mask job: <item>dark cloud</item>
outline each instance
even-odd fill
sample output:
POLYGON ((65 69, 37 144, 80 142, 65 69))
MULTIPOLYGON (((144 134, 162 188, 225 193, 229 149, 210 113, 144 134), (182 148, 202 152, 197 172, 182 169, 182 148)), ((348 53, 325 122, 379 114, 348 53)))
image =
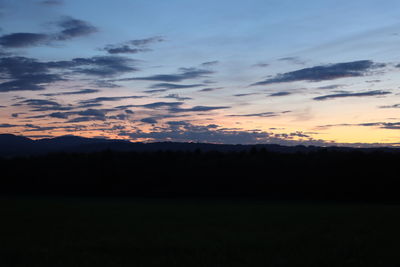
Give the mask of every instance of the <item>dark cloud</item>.
POLYGON ((146 90, 142 92, 146 93, 150 93, 148 94, 156 93, 165 92, 169 90, 167 89, 154 89, 150 90, 146 90))
POLYGON ((213 66, 219 64, 219 61, 215 60, 216 61, 210 61, 202 63, 201 66, 208 67, 213 66))
POLYGON ((39 2, 44 5, 62 5, 63 3, 63 1, 59 0, 47 0, 39 2))
POLYGON ((163 141, 186 142, 216 143, 225 144, 259 144, 270 143, 286 145, 305 144, 321 144, 321 141, 317 140, 313 140, 310 138, 302 139, 302 141, 297 140, 293 140, 294 135, 300 135, 300 132, 297 132, 293 135, 287 134, 287 136, 276 136, 272 133, 260 131, 251 131, 226 129, 222 129, 217 125, 213 124, 207 125, 194 125, 186 121, 171 121, 167 123, 167 127, 155 127, 151 132, 145 132, 138 130, 135 132, 130 132, 124 131, 120 132, 120 136, 127 136, 133 139, 143 138, 153 141, 163 141))
POLYGON ((98 87, 103 88, 117 88, 122 86, 116 84, 109 81, 103 80, 95 80, 93 84, 98 87))
POLYGON ((351 97, 355 97, 374 96, 380 96, 390 94, 392 93, 387 91, 373 90, 375 91, 371 91, 356 93, 342 93, 326 95, 313 98, 314 100, 318 100, 319 101, 337 98, 351 97))
POLYGON ((13 34, 2 35, 0 38, 0 45, 6 48, 19 48, 32 46, 41 45, 46 43, 49 42, 50 38, 47 34, 33 33, 11 33, 13 34))
POLYGON ((296 71, 279 74, 272 78, 259 82, 252 84, 253 85, 264 85, 278 83, 282 83, 300 81, 311 81, 315 82, 350 77, 358 77, 367 74, 370 69, 374 68, 383 67, 385 64, 378 64, 373 62, 369 60, 360 60, 362 61, 357 61, 342 63, 333 64, 301 69, 296 71))
POLYGON ((290 63, 302 65, 306 63, 299 58, 297 57, 283 57, 285 58, 281 58, 277 60, 282 61, 290 62, 290 63))
POLYGON ((175 107, 170 109, 170 111, 175 113, 186 112, 204 112, 216 110, 232 108, 228 106, 193 106, 195 107, 187 108, 181 108, 175 107))
POLYGON ((194 84, 184 85, 180 84, 166 83, 158 83, 150 86, 149 88, 156 89, 168 89, 166 90, 175 89, 180 89, 193 88, 203 86, 203 84, 194 84))
POLYGON ((128 58, 112 56, 96 56, 89 58, 77 58, 67 61, 40 62, 33 58, 19 57, 6 57, 0 58, 0 79, 7 79, 7 81, 0 84, 0 92, 16 91, 29 90, 34 91, 39 90, 43 90, 47 84, 65 80, 61 75, 61 73, 54 73, 54 71, 63 72, 68 71, 72 71, 72 74, 84 74, 98 76, 113 76, 124 73, 138 70, 130 65, 135 61, 128 58))
POLYGON ((66 121, 66 123, 78 123, 83 122, 98 121, 102 121, 107 120, 103 117, 96 117, 89 116, 85 117, 77 117, 70 120, 66 121))
POLYGON ((78 37, 89 35, 97 31, 97 28, 86 22, 82 20, 67 17, 56 24, 63 29, 58 34, 54 37, 58 40, 66 40, 78 37))
POLYGON ((123 73, 138 70, 130 65, 137 61, 124 57, 116 56, 96 56, 88 58, 75 58, 71 60, 65 61, 57 61, 40 63, 47 68, 56 69, 67 70, 71 70, 76 73, 91 75, 100 76, 112 76, 123 73))
MULTIPOLYGON (((13 33, 0 36, 0 46, 7 48, 19 48, 35 46, 49 44, 55 41, 62 41, 71 39, 77 37, 85 36, 93 33, 97 31, 95 27, 84 21, 68 17, 55 24, 62 29, 61 31, 56 33, 26 33, 28 32, 13 33)), ((45 1, 49 3, 55 1, 45 1)))
POLYGON ((63 80, 59 75, 51 74, 37 74, 33 75, 27 75, 19 77, 19 79, 6 82, 0 83, 0 92, 21 91, 27 91, 25 90, 34 91, 43 90, 45 89, 44 85, 58 81, 63 80))
POLYGON ((388 129, 399 130, 400 128, 400 122, 368 122, 368 123, 348 124, 344 123, 342 124, 338 124, 322 125, 317 127, 321 128, 340 127, 362 126, 365 127, 378 127, 384 129, 388 129))
POLYGON ((222 89, 225 87, 211 87, 207 88, 204 88, 198 91, 201 92, 208 92, 217 90, 222 89))
POLYGON ((130 78, 124 79, 120 79, 120 81, 139 80, 155 81, 170 82, 180 82, 184 80, 200 78, 207 77, 207 75, 213 74, 214 72, 209 70, 193 68, 180 68, 179 70, 180 72, 176 74, 161 74, 144 77, 130 78))
POLYGON ((136 107, 141 107, 150 109, 167 108, 174 108, 182 105, 185 102, 153 102, 155 103, 151 103, 142 105, 136 105, 136 107))
POLYGON ((147 47, 153 43, 157 43, 165 40, 161 37, 158 36, 144 39, 140 39, 132 40, 119 44, 112 45, 108 45, 102 49, 106 51, 110 54, 117 54, 126 53, 133 54, 143 52, 151 51, 152 50, 147 47))
POLYGON ((5 57, 0 59, 0 78, 7 79, 7 81, 0 84, 0 92, 18 91, 29 90, 35 91, 38 90, 43 90, 47 84, 63 80, 63 78, 57 74, 50 73, 48 66, 46 64, 39 62, 35 59, 23 57, 5 57))
POLYGON ((42 94, 40 95, 47 96, 52 96, 69 95, 75 95, 88 94, 100 92, 100 90, 94 89, 82 89, 82 90, 66 92, 54 93, 42 94))
POLYGON ((291 112, 289 111, 284 111, 282 112, 266 112, 258 113, 246 114, 232 115, 228 115, 231 117, 274 117, 283 114, 291 112))
POLYGON ((11 124, 5 123, 1 124, 0 123, 0 128, 10 128, 19 127, 20 125, 11 124))
POLYGON ((69 68, 73 70, 77 73, 96 76, 106 77, 113 76, 129 72, 137 71, 138 69, 132 66, 132 62, 133 63, 137 61, 124 57, 116 56, 96 56, 89 58, 76 58, 70 61, 66 61, 52 62, 48 65, 55 68, 69 68))
POLYGON ((79 126, 72 125, 66 126, 44 126, 29 124, 24 125, 24 127, 29 128, 24 130, 24 131, 29 132, 38 132, 45 131, 60 130, 64 130, 69 132, 73 132, 85 130, 84 129, 87 127, 83 126, 79 125, 79 126))
POLYGON ((76 112, 77 115, 84 116, 91 116, 100 117, 104 117, 108 111, 109 110, 99 109, 86 109, 88 110, 80 111, 76 112))
POLYGON ((104 48, 109 54, 115 54, 128 53, 133 54, 142 52, 146 52, 151 51, 150 49, 146 48, 135 48, 131 47, 128 45, 121 45, 119 46, 111 46, 113 47, 108 46, 104 48))
POLYGON ((387 108, 400 108, 400 104, 394 104, 392 105, 386 105, 378 107, 380 108, 384 108, 382 109, 387 108))
MULTIPOLYGON (((46 117, 48 117, 60 119, 67 119, 71 117, 71 116, 75 117, 73 122, 79 122, 79 118, 83 117, 85 118, 81 120, 87 121, 86 118, 92 118, 92 120, 100 120, 104 121, 111 117, 106 116, 108 113, 114 111, 114 109, 90 109, 92 108, 78 111, 56 112, 44 115, 46 117)), ((71 123, 71 120, 67 121, 71 123)))
POLYGON ((116 97, 99 97, 91 99, 83 100, 78 103, 83 104, 95 104, 103 102, 109 102, 118 101, 126 99, 137 99, 144 98, 144 96, 120 96, 116 97))
POLYGON ((253 95, 255 95, 259 93, 244 93, 240 94, 236 94, 232 96, 239 97, 243 97, 253 95))
POLYGON ((129 108, 136 107, 136 105, 122 105, 120 106, 116 106, 115 109, 125 109, 129 108))
POLYGON ((30 111, 40 112, 47 111, 61 111, 70 110, 74 108, 73 106, 69 105, 68 106, 62 105, 55 101, 42 99, 27 99, 12 105, 15 106, 26 106, 32 109, 30 111))
POLYGON ((258 63, 251 66, 254 67, 259 67, 264 68, 270 66, 270 64, 266 63, 258 63))
POLYGON ((148 117, 150 118, 146 118, 139 120, 142 122, 150 124, 156 124, 157 122, 158 121, 154 118, 148 117))
POLYGON ((274 97, 285 96, 293 94, 290 92, 284 91, 280 91, 282 92, 276 92, 269 95, 269 96, 274 97))
POLYGON ((318 87, 318 89, 326 90, 335 89, 342 87, 344 85, 335 84, 334 85, 330 85, 326 86, 318 87))
POLYGON ((59 106, 60 104, 54 101, 41 99, 26 99, 28 100, 24 100, 13 106, 18 106, 24 104, 31 106, 59 106))
POLYGON ((71 116, 76 117, 67 121, 68 122, 78 122, 89 121, 88 117, 91 120, 99 120, 104 121, 108 119, 109 117, 105 116, 110 112, 115 110, 111 109, 84 109, 86 110, 74 111, 60 112, 56 112, 45 115, 43 116, 48 117, 60 119, 67 119, 71 117, 71 116))
POLYGON ((177 94, 169 94, 169 95, 162 97, 165 98, 170 98, 175 99, 179 101, 183 101, 193 99, 189 97, 182 97, 177 94))

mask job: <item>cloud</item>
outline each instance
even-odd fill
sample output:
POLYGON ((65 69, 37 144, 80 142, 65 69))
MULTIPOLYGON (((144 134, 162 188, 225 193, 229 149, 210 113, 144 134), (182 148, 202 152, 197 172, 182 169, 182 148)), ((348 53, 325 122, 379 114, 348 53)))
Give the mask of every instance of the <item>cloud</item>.
POLYGON ((67 80, 62 77, 60 72, 71 71, 73 72, 68 74, 83 74, 102 77, 113 76, 132 71, 138 70, 130 65, 135 61, 128 58, 112 56, 98 56, 87 58, 77 58, 67 61, 62 61, 40 62, 32 58, 13 56, 15 57, 6 57, 0 58, 0 77, 8 80, 0 84, 0 92, 19 91, 27 90, 34 91, 45 89, 46 85, 59 81, 67 80))
POLYGON ((277 60, 282 61, 284 61, 295 64, 303 65, 306 63, 297 57, 284 57, 277 60))
POLYGON ((55 101, 42 99, 27 99, 12 105, 15 106, 27 106, 32 109, 30 110, 36 112, 41 111, 39 112, 46 111, 59 111, 70 110, 74 108, 73 106, 64 106, 55 101))
POLYGON ((49 66, 56 68, 70 68, 77 73, 89 75, 106 77, 109 76, 113 76, 121 74, 128 72, 137 71, 138 69, 130 65, 136 61, 125 57, 115 56, 95 56, 88 58, 74 58, 73 60, 69 61, 49 62, 49 66))
POLYGON ((62 5, 63 3, 63 1, 59 0, 43 0, 45 1, 41 1, 40 4, 47 5, 62 5))
POLYGON ((345 123, 339 124, 321 125, 317 127, 321 128, 340 127, 362 126, 365 127, 378 127, 384 129, 388 129, 399 130, 400 128, 400 122, 368 122, 368 123, 348 124, 345 123))
POLYGON ((257 63, 251 66, 253 67, 257 67, 264 68, 270 66, 270 64, 266 63, 257 63))
POLYGON ((169 95, 162 97, 165 98, 170 98, 178 100, 179 101, 190 100, 193 98, 187 97, 182 97, 177 94, 169 94, 169 95))
POLYGON ((198 91, 201 92, 208 92, 217 90, 222 89, 225 87, 207 87, 209 88, 204 88, 198 91))
POLYGON ((50 97, 51 96, 69 95, 75 95, 88 94, 100 92, 100 90, 94 89, 82 89, 82 90, 66 92, 55 93, 39 94, 41 95, 50 97))
POLYGON ((193 68, 179 68, 179 73, 175 74, 160 74, 143 77, 120 79, 119 81, 141 80, 152 81, 173 82, 180 82, 184 80, 200 78, 208 77, 206 76, 214 73, 214 72, 210 70, 201 69, 193 68))
POLYGON ((150 118, 146 118, 139 120, 142 122, 150 124, 156 124, 157 122, 157 120, 153 118, 149 117, 150 118))
POLYGON ((185 142, 217 143, 224 144, 261 144, 270 143, 286 145, 311 144, 320 144, 324 142, 318 140, 314 140, 309 137, 301 137, 301 133, 297 132, 292 135, 288 134, 285 136, 278 136, 268 132, 260 131, 253 131, 222 129, 217 125, 213 124, 205 125, 194 125, 186 121, 171 121, 166 123, 167 127, 156 127, 152 130, 148 132, 144 132, 139 130, 135 132, 122 131, 118 134, 121 136, 127 136, 133 139, 146 139, 150 141, 162 141, 185 142), (295 135, 305 139, 297 140, 292 140, 295 135))
POLYGON ((202 63, 201 66, 208 67, 209 67, 219 64, 219 61, 215 60, 216 61, 210 61, 202 63))
POLYGON ((93 82, 93 86, 94 85, 101 88, 118 88, 122 86, 116 84, 109 81, 103 80, 97 80, 93 82))
POLYGON ((161 37, 157 36, 148 38, 144 39, 141 39, 131 40, 120 44, 110 45, 105 46, 102 50, 106 51, 110 54, 119 54, 124 53, 135 54, 135 53, 151 51, 152 50, 147 47, 150 45, 154 43, 162 42, 165 40, 161 37))
POLYGON ((319 101, 337 98, 351 97, 355 97, 374 96, 380 96, 390 94, 392 93, 387 91, 373 90, 375 91, 371 91, 356 93, 342 93, 326 95, 313 98, 315 100, 319 101))
POLYGON ((282 92, 276 92, 269 95, 269 96, 274 97, 285 96, 293 94, 290 92, 284 91, 280 91, 282 92))
POLYGON ((384 109, 387 108, 400 108, 400 104, 394 104, 392 105, 388 105, 380 106, 378 107, 384 109))
POLYGON ((104 121, 107 119, 104 117, 96 117, 88 116, 86 117, 77 117, 70 120, 66 121, 66 123, 76 123, 92 121, 104 121))
POLYGON ((142 91, 145 93, 156 93, 165 92, 169 90, 167 89, 151 89, 153 90, 148 90, 142 91))
POLYGON ((253 86, 258 85, 265 85, 270 84, 291 82, 300 81, 311 81, 315 82, 350 77, 357 77, 366 75, 371 68, 380 68, 386 65, 375 63, 369 60, 361 60, 357 61, 343 63, 339 63, 327 65, 317 66, 314 67, 301 69, 296 71, 279 74, 272 78, 267 79, 263 81, 252 84, 253 86))
POLYGON ((27 75, 19 77, 19 79, 6 82, 0 83, 0 92, 21 91, 27 91, 25 90, 34 91, 43 90, 46 88, 42 85, 62 80, 63 79, 59 76, 54 74, 37 74, 33 75, 27 75))
POLYGON ((234 117, 274 117, 283 114, 291 112, 292 111, 285 111, 281 112, 264 112, 260 113, 244 114, 233 115, 229 115, 227 116, 234 117))
POLYGON ((170 109, 170 111, 175 113, 186 112, 204 112, 216 110, 232 108, 228 106, 193 106, 195 107, 187 108, 179 108, 175 107, 170 109))
POLYGON ((318 89, 326 90, 335 89, 342 87, 344 85, 337 84, 333 84, 335 85, 330 85, 326 86, 318 87, 318 89))
POLYGON ((0 59, 0 77, 7 80, 6 82, 0 83, 0 92, 31 90, 32 91, 43 90, 47 84, 63 80, 63 78, 57 74, 51 73, 48 67, 44 63, 39 62, 35 59, 23 57, 4 57, 0 59))
POLYGON ((109 102, 118 101, 126 99, 137 99, 144 98, 144 96, 120 96, 116 97, 99 97, 91 99, 82 100, 78 103, 83 104, 95 104, 103 102, 109 102))
MULTIPOLYGON (((61 41, 68 40, 73 38, 78 37, 89 35, 97 31, 96 27, 82 20, 67 17, 56 23, 57 26, 61 28, 61 31, 54 33, 31 33, 25 32, 13 33, 0 36, 0 46, 7 48, 20 48, 36 46, 50 44, 54 41, 61 41)), ((55 1, 46 1, 49 3, 55 1)))
POLYGON ((97 32, 97 28, 93 26, 87 22, 82 20, 76 19, 70 17, 66 17, 56 24, 63 29, 62 30, 62 31, 57 34, 56 33, 55 39, 60 40, 68 40, 73 38, 78 37, 89 35, 95 32, 97 32))
POLYGON ((108 112, 116 111, 113 109, 94 109, 91 108, 87 109, 78 111, 56 112, 48 114, 43 115, 39 115, 42 117, 40 118, 47 117, 61 119, 68 119, 71 117, 76 117, 66 121, 67 123, 72 122, 98 121, 105 121, 108 119, 126 119, 127 114, 122 114, 124 116, 120 116, 121 114, 119 114, 115 116, 111 116, 107 117, 108 112))
POLYGON ((232 96, 239 97, 243 97, 252 95, 256 95, 259 93, 243 93, 239 94, 236 94, 232 96))
POLYGON ((185 103, 183 102, 153 102, 155 103, 151 103, 142 105, 135 105, 135 107, 141 107, 151 109, 166 108, 177 107, 185 103))
POLYGON ((203 86, 203 84, 194 84, 184 85, 180 84, 166 83, 158 83, 150 86, 149 88, 158 89, 168 89, 166 90, 175 89, 180 89, 193 88, 203 86))
POLYGON ((47 34, 33 33, 11 33, 13 34, 8 34, 0 36, 0 44, 2 47, 9 48, 19 48, 33 46, 45 44, 49 42, 50 38, 47 34))
POLYGON ((10 128, 19 127, 20 125, 11 124, 5 123, 1 124, 0 123, 0 128, 10 128))

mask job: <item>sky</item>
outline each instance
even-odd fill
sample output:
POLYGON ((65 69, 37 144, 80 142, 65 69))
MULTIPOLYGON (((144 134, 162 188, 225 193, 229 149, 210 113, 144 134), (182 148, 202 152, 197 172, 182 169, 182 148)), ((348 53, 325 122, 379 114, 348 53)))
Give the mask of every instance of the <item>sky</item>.
POLYGON ((35 139, 69 135, 147 142, 161 141, 198 142, 236 144, 273 143, 287 145, 305 145, 396 146, 400 144, 400 53, 400 2, 396 0, 306 0, 266 0, 230 1, 158 0, 0 0, 0 132, 25 136, 35 139))

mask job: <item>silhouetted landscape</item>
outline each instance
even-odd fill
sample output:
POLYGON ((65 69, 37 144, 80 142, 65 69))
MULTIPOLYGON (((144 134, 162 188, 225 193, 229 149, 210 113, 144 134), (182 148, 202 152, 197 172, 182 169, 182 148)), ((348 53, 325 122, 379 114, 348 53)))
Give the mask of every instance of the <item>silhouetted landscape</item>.
POLYGON ((299 146, 291 147, 272 145, 222 145, 187 143, 132 143, 124 141, 83 138, 70 136, 34 141, 27 138, 9 135, 1 135, 2 152, 7 155, 0 160, 0 165, 3 175, 0 190, 3 194, 100 196, 159 197, 239 197, 262 198, 272 200, 296 200, 365 201, 400 201, 398 192, 400 183, 396 174, 397 170, 396 164, 400 159, 400 151, 395 148, 384 148, 364 149, 332 147, 328 148, 299 146))
POLYGON ((112 140, 86 139, 72 136, 34 141, 20 136, 2 135, 2 148, 14 146, 14 150, 0 149, 4 153, 0 161, 2 176, 0 184, 0 208, 2 212, 0 258, 2 266, 231 266, 388 266, 397 261, 397 241, 400 237, 399 180, 396 174, 400 155, 397 149, 373 149, 305 147, 286 147, 274 145, 240 146, 187 143, 134 143, 112 140))

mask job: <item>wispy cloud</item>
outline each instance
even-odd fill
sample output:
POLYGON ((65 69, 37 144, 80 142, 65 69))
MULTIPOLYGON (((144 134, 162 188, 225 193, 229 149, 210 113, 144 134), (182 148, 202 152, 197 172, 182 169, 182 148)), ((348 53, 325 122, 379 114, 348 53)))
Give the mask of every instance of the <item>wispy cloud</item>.
POLYGON ((362 76, 367 74, 370 69, 383 67, 386 65, 382 64, 375 63, 369 60, 361 60, 357 61, 343 63, 339 63, 327 65, 317 66, 314 67, 301 69, 296 71, 279 74, 272 78, 267 79, 253 84, 251 85, 263 85, 279 83, 283 83, 299 81, 311 81, 315 82, 350 77, 357 77, 362 76))
POLYGON ((384 95, 391 94, 391 92, 385 91, 376 90, 372 91, 363 92, 355 93, 344 93, 332 94, 316 97, 312 99, 319 101, 333 99, 337 98, 356 97, 378 96, 382 96, 384 95))
POLYGON ((106 51, 110 54, 134 54, 142 52, 147 52, 152 50, 148 47, 152 44, 161 42, 165 41, 163 37, 158 36, 154 36, 156 37, 152 37, 144 39, 137 39, 118 44, 112 44, 105 46, 102 50, 106 51))

